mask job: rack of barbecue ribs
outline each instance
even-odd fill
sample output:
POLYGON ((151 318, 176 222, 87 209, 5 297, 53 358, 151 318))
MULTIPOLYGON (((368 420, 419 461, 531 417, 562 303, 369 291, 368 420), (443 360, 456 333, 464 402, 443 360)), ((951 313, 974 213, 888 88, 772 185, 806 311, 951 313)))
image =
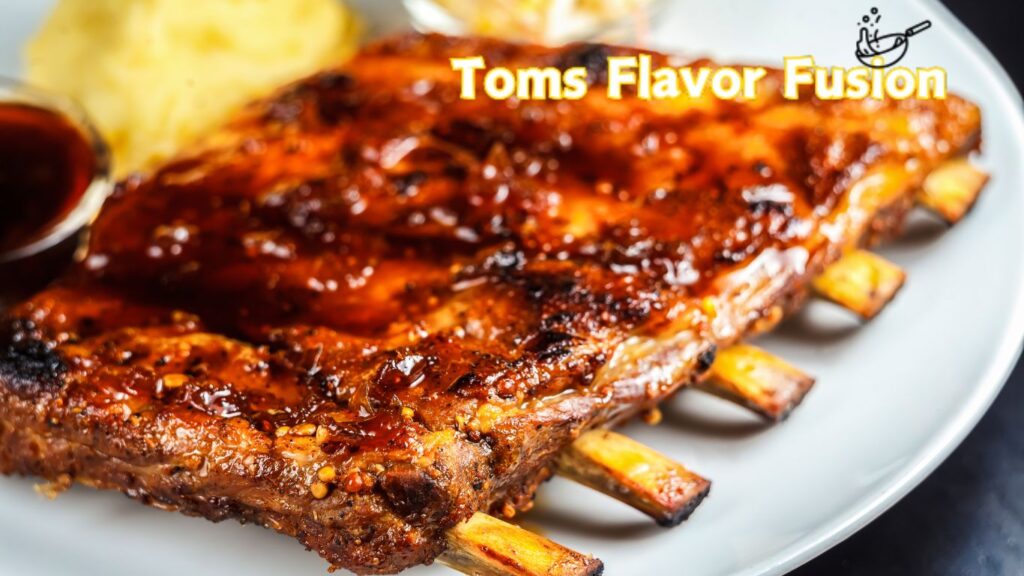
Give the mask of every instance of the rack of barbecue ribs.
POLYGON ((590 84, 602 84, 606 56, 633 52, 597 44, 550 48, 415 34, 375 43, 343 68, 316 74, 248 107, 216 134, 155 171, 121 182, 92 228, 87 250, 69 275, 5 314, 0 350, 0 472, 41 476, 54 491, 75 483, 122 492, 145 503, 215 520, 237 518, 293 536, 336 566, 360 573, 389 573, 438 559, 473 574, 596 574, 601 563, 497 518, 528 509, 541 482, 558 473, 621 499, 669 526, 685 519, 708 491, 709 482, 677 463, 609 429, 691 385, 741 403, 769 419, 781 419, 802 399, 814 379, 741 340, 770 328, 814 292, 870 319, 902 285, 904 272, 864 249, 898 232, 905 215, 917 203, 955 222, 969 209, 986 178, 965 159, 980 143, 980 110, 964 100, 831 102, 781 99, 778 72, 768 74, 755 101, 608 99, 599 88, 577 102, 462 100, 449 58, 482 54, 492 66, 587 66, 590 84))

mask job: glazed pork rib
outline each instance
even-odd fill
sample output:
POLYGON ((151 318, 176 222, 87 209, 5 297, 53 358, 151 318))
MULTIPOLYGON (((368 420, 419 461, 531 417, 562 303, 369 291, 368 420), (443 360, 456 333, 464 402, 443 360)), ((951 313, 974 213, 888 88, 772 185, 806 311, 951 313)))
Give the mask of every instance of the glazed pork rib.
POLYGON ((979 146, 980 111, 960 98, 928 102, 792 102, 780 99, 778 73, 770 73, 756 102, 608 100, 596 86, 581 102, 462 100, 448 58, 482 54, 491 66, 587 66, 591 84, 602 84, 606 56, 632 52, 596 44, 549 48, 434 36, 406 36, 372 45, 342 69, 319 73, 253 105, 214 137, 151 174, 122 182, 95 224, 85 258, 68 277, 6 314, 0 357, 0 472, 43 476, 59 488, 74 481, 127 494, 152 505, 216 519, 252 521, 295 537, 333 564, 361 573, 388 573, 433 560, 446 548, 446 532, 478 511, 528 509, 536 486, 551 475, 558 454, 584 431, 621 423, 702 377, 720 349, 773 324, 804 297, 813 278, 845 252, 897 231, 927 175, 944 162, 979 146))

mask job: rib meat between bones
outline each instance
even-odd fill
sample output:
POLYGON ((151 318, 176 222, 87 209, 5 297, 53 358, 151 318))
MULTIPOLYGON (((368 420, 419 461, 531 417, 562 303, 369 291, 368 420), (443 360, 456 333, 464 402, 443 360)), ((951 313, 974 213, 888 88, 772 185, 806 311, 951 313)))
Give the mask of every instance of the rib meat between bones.
POLYGON ((846 249, 897 230, 924 177, 942 161, 979 145, 979 110, 960 98, 929 102, 789 102, 778 96, 779 73, 770 73, 754 102, 608 100, 596 86, 581 102, 463 100, 448 58, 483 54, 490 66, 587 66, 592 84, 600 84, 607 56, 634 52, 595 44, 548 48, 433 36, 405 36, 372 45, 345 67, 313 76, 251 106, 219 133, 151 174, 122 182, 94 225, 87 256, 67 278, 7 313, 0 356, 0 471, 118 490, 152 505, 210 518, 256 522, 297 538, 335 565, 363 573, 390 572, 433 560, 445 548, 444 532, 476 511, 526 509, 556 454, 583 430, 614 424, 654 405, 707 370, 717 348, 769 325, 800 300, 811 278, 846 249))

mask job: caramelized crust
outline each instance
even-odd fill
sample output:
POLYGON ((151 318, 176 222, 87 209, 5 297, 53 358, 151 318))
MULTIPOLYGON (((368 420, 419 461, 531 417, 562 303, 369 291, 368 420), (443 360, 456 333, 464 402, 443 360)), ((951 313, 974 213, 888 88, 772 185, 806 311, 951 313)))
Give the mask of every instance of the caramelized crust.
POLYGON ((87 257, 67 279, 7 313, 0 357, 0 470, 117 489, 148 503, 218 520, 233 516, 291 534, 336 565, 362 573, 389 573, 433 559, 445 546, 444 531, 477 510, 527 508, 554 455, 582 431, 626 419, 700 377, 719 346, 727 345, 799 301, 810 278, 846 249, 897 229, 923 178, 943 159, 972 150, 979 141, 979 111, 958 97, 939 102, 788 102, 779 97, 780 74, 771 72, 754 102, 609 100, 596 85, 581 102, 461 100, 449 57, 483 54, 490 66, 588 66, 591 84, 601 85, 606 56, 631 51, 597 45, 545 48, 474 39, 409 36, 374 44, 343 69, 322 72, 251 106, 223 131, 153 174, 122 182, 95 224, 87 257))

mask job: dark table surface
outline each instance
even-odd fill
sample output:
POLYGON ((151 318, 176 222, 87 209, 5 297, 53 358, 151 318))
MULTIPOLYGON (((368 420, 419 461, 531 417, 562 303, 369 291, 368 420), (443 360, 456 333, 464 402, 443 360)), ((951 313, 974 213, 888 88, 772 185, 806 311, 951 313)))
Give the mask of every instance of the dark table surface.
MULTIPOLYGON (((910 576, 919 575, 1024 575, 1024 419, 1024 362, 1017 367, 993 407, 960 447, 918 488, 874 522, 838 546, 794 572, 793 576, 832 575, 910 576)), ((1017 18, 1024 10, 1019 0, 984 2, 976 0, 945 0, 945 4, 988 46, 1015 80, 1018 87, 1024 86, 1024 34, 1017 18)))

